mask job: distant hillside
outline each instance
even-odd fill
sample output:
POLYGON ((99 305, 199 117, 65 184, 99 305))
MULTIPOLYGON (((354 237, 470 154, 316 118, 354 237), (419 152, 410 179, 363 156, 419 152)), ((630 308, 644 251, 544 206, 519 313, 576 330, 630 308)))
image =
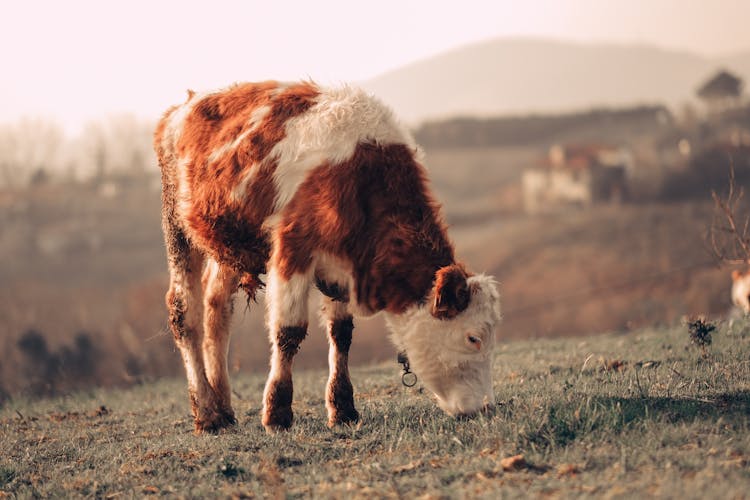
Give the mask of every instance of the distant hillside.
POLYGON ((433 122, 429 121, 424 123, 414 131, 418 143, 427 148, 474 147, 536 145, 571 140, 588 140, 619 143, 625 140, 646 136, 656 137, 673 127, 673 116, 665 106, 639 106, 630 108, 614 109, 599 109, 582 112, 545 115, 506 116, 490 118, 456 118, 433 122))
POLYGON ((750 53, 741 53, 714 60, 686 52, 670 51, 647 46, 593 45, 527 39, 498 39, 461 48, 397 69, 362 84, 394 107, 403 119, 413 123, 425 120, 460 115, 520 114, 534 112, 556 112, 595 107, 661 103, 676 104, 693 97, 698 86, 720 68, 728 68, 747 80, 750 75, 750 53))

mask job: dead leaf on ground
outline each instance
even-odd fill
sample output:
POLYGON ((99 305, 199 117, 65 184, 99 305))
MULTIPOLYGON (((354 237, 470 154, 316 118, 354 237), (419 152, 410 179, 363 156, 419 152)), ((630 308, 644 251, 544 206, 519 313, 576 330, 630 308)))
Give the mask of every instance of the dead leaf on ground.
POLYGON ((402 465, 394 467, 391 470, 392 473, 397 474, 410 471, 415 469, 422 465, 422 461, 418 460, 417 461, 413 461, 407 464, 402 465))
POLYGON ((107 415, 110 413, 110 410, 103 405, 100 406, 100 407, 93 411, 89 413, 89 416, 94 417, 99 417, 107 415))
POLYGON ((641 361, 636 363, 636 366, 642 368, 655 368, 661 365, 661 361, 650 360, 648 361, 641 361))
POLYGON ((75 419, 80 417, 80 413, 73 411, 74 412, 58 413, 52 413, 48 415, 49 419, 55 422, 61 422, 70 419, 75 419))
POLYGON ((726 460, 721 462, 722 467, 734 467, 743 468, 747 466, 748 465, 748 461, 743 458, 736 458, 738 459, 726 460))
POLYGON ((743 457, 743 453, 738 450, 734 449, 728 449, 725 453, 725 455, 729 458, 739 458, 743 457))
POLYGON ((142 460, 146 461, 155 460, 166 458, 171 456, 175 453, 171 450, 162 450, 158 451, 147 452, 144 456, 143 454, 142 460))
POLYGON ((559 478, 567 476, 574 476, 581 472, 578 466, 574 464, 562 464, 557 467, 557 477, 559 478))
POLYGON ((136 474, 148 475, 153 473, 154 469, 150 466, 146 465, 139 461, 134 462, 132 461, 123 463, 118 470, 121 475, 138 475, 136 474))
POLYGON ((475 475, 476 478, 482 481, 489 482, 491 482, 495 476, 496 475, 491 472, 477 472, 475 475))
POLYGON ((143 494, 158 494, 159 492, 160 491, 158 487, 154 486, 144 486, 142 490, 143 494))
POLYGON ((56 422, 60 422, 68 420, 72 420, 80 418, 84 416, 91 418, 104 416, 109 414, 110 412, 103 404, 96 409, 83 414, 78 411, 70 411, 62 413, 57 412, 48 414, 47 418, 52 421, 56 422))
POLYGON ((238 491, 233 491, 227 496, 233 500, 238 500, 253 499, 257 497, 252 491, 248 490, 236 490, 238 491))
POLYGON ((598 486, 588 485, 581 485, 579 489, 584 492, 587 493, 591 494, 596 492, 600 489, 599 488, 598 486))
POLYGON ((627 366, 627 361, 616 359, 606 359, 602 358, 601 361, 602 366, 600 371, 614 371, 618 372, 624 370, 627 366))
POLYGON ((510 472, 519 470, 527 468, 528 465, 523 455, 518 455, 508 457, 501 459, 500 464, 504 471, 510 472))
POLYGON ((721 462, 721 465, 725 467, 744 467, 748 465, 748 460, 739 450, 730 449, 726 451, 725 455, 728 459, 721 462))

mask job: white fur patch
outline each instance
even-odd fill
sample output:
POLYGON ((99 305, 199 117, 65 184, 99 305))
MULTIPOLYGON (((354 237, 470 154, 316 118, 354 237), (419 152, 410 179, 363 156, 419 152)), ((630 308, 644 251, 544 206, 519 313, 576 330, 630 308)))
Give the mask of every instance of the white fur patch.
POLYGON ((233 140, 215 149, 209 156, 207 161, 210 165, 215 162, 226 154, 235 151, 240 144, 246 139, 248 135, 255 131, 260 125, 271 110, 271 106, 266 105, 255 109, 252 112, 247 124, 250 126, 233 140))
MULTIPOLYGON (((161 146, 166 151, 176 152, 177 148, 177 144, 182 134, 187 116, 192 112, 194 107, 200 100, 208 95, 208 93, 192 94, 192 96, 186 102, 178 107, 169 115, 162 138, 161 146)), ((177 205, 176 209, 181 218, 187 214, 191 203, 191 192, 190 185, 187 173, 187 166, 191 163, 191 158, 176 158, 175 170, 177 186, 177 205)))
POLYGON ((174 151, 183 131, 185 119, 192 111, 197 102, 208 95, 208 93, 194 93, 186 102, 179 106, 169 115, 162 139, 162 148, 166 151, 174 151))
POLYGON ((266 296, 268 329, 272 342, 280 327, 288 326, 300 326, 308 322, 308 299, 311 281, 310 273, 293 275, 289 280, 284 280, 274 267, 269 272, 267 278, 266 296))
POLYGON ((344 86, 336 89, 322 89, 313 106, 304 113, 289 120, 285 125, 286 137, 274 146, 268 157, 277 161, 274 179, 277 189, 276 210, 283 208, 292 198, 310 170, 326 163, 338 164, 350 159, 359 143, 368 142, 384 145, 395 144, 404 144, 416 151, 416 146, 410 134, 395 119, 391 110, 374 97, 355 87, 344 86))

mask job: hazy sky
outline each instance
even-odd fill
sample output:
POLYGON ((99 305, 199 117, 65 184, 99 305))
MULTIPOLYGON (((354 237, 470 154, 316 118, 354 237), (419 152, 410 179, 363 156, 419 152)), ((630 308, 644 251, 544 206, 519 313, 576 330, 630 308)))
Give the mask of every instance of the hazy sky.
POLYGON ((245 1, 215 0, 200 2, 190 0, 64 1, 7 0, 0 5, 0 122, 12 121, 23 115, 50 116, 75 131, 86 120, 110 113, 131 112, 146 118, 156 117, 164 108, 183 99, 186 88, 207 89, 242 80, 311 78, 324 82, 362 80, 451 48, 490 38, 521 36, 595 42, 641 43, 713 56, 750 49, 750 0, 453 0, 291 1, 285 0, 245 1))

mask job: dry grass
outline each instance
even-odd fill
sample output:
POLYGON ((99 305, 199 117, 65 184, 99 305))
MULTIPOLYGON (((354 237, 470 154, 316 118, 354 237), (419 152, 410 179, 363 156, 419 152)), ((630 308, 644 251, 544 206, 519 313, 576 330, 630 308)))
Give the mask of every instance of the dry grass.
POLYGON ((402 388, 396 363, 353 370, 353 379, 363 422, 356 427, 326 428, 322 393, 326 374, 320 371, 298 371, 295 392, 296 426, 289 432, 269 436, 262 431, 258 414, 263 381, 261 376, 242 376, 235 381, 239 427, 218 436, 193 436, 183 379, 167 380, 126 390, 95 390, 66 397, 32 401, 13 399, 0 412, 0 492, 15 497, 87 497, 110 498, 161 495, 188 497, 419 497, 431 498, 556 496, 729 498, 746 496, 750 486, 750 322, 739 321, 719 327, 705 353, 691 344, 686 327, 572 339, 507 342, 498 347, 494 377, 498 404, 494 414, 470 420, 455 420, 441 413, 423 390, 402 388))

